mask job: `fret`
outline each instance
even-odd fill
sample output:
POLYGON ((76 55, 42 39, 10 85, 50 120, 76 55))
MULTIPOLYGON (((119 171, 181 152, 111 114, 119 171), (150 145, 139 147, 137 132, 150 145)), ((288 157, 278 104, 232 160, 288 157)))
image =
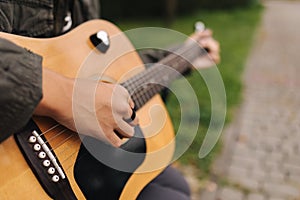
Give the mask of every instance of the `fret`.
POLYGON ((149 89, 149 95, 152 97, 156 94, 158 93, 156 91, 155 88, 157 85, 156 84, 152 84, 152 85, 149 89))
POLYGON ((147 101, 152 98, 152 95, 151 97, 149 93, 149 89, 150 85, 148 83, 147 86, 145 89, 144 96, 146 97, 147 101))
POLYGON ((142 91, 142 94, 141 92, 140 96, 143 101, 143 103, 147 102, 147 100, 144 94, 146 93, 142 91))
POLYGON ((135 109, 137 109, 137 110, 143 106, 145 104, 143 103, 142 103, 140 98, 139 97, 134 95, 133 97, 132 95, 132 100, 133 100, 135 105, 135 109))
POLYGON ((178 78, 184 72, 189 69, 190 65, 189 60, 193 60, 200 55, 204 55, 206 52, 202 49, 201 49, 197 43, 193 42, 188 44, 183 45, 180 49, 169 55, 163 59, 159 62, 154 64, 150 67, 129 79, 121 84, 123 86, 128 90, 130 95, 131 95, 136 107, 136 110, 140 108, 156 94, 160 92, 174 80, 178 78))

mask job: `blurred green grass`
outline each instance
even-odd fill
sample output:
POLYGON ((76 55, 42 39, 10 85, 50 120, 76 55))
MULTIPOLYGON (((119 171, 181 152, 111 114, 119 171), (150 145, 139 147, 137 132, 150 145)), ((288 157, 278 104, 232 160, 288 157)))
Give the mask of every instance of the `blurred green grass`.
MULTIPOLYGON (((223 79, 226 91, 227 101, 227 111, 226 122, 228 123, 231 119, 235 110, 241 101, 243 84, 242 81, 242 75, 247 57, 251 48, 256 29, 260 22, 261 14, 263 10, 262 6, 252 6, 254 7, 226 11, 222 10, 218 11, 201 10, 195 13, 189 15, 177 17, 173 24, 169 28, 188 35, 193 32, 193 24, 199 20, 205 22, 206 26, 214 31, 214 37, 221 43, 221 63, 217 65, 223 79)), ((197 167, 200 171, 199 178, 206 178, 210 173, 210 169, 212 162, 221 149, 222 145, 219 141, 214 148, 205 158, 201 159, 198 156, 199 150, 209 125, 211 113, 211 108, 210 96, 203 80, 199 73, 192 73, 188 78, 189 82, 193 85, 193 88, 196 92, 199 104, 201 119, 201 124, 195 139, 189 148, 179 160, 182 164, 191 164, 197 167)), ((160 19, 150 19, 122 20, 115 22, 122 30, 127 30, 140 27, 154 26, 155 27, 165 27, 164 21, 160 19)), ((176 132, 180 122, 180 108, 177 99, 171 94, 168 98, 167 107, 171 116, 176 132)), ((153 40, 161 40, 162 42, 169 39, 167 35, 157 38, 153 38, 153 40)), ((188 133, 190 127, 182 127, 188 133)), ((175 83, 177 88, 182 86, 175 83)))

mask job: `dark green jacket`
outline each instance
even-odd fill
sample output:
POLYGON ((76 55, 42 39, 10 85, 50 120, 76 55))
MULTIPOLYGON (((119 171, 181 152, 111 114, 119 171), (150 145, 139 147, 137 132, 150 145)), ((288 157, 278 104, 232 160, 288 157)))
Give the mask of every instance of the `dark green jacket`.
MULTIPOLYGON (((42 58, 39 56, 10 42, 0 38, 0 130, 0 142, 24 126, 30 118, 36 106, 42 98, 42 58)), ((0 31, 26 36, 35 37, 51 37, 59 35, 67 31, 81 23, 90 19, 99 18, 99 9, 98 0, 0 0, 0 31), (72 20, 65 19, 68 15, 72 20)))

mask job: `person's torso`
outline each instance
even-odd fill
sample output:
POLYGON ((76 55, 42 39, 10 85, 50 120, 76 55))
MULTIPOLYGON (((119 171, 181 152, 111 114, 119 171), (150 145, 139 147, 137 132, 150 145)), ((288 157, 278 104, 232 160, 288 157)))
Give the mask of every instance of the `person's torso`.
POLYGON ((0 31, 26 36, 35 37, 50 37, 59 35, 67 31, 85 21, 92 19, 99 18, 99 5, 97 0, 21 0, 23 1, 15 0, 0 0, 0 31))

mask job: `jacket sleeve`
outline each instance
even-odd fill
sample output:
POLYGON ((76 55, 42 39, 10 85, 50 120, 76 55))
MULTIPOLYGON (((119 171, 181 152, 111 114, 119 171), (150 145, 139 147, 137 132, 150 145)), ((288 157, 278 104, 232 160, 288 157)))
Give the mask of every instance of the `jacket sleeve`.
POLYGON ((0 142, 2 141, 20 129, 26 124, 32 115, 35 108, 41 99, 42 97, 42 58, 35 54, 8 41, 4 39, 0 38, 0 110, 0 142))

